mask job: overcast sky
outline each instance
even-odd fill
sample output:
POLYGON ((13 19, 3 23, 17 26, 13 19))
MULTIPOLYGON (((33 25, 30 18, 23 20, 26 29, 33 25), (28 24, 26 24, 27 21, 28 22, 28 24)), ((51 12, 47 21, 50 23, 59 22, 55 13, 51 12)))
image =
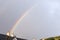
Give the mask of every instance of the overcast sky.
MULTIPOLYGON (((5 30, 7 31, 7 29, 9 30, 15 23, 19 18, 27 10, 34 4, 34 2, 31 2, 31 0, 28 1, 28 0, 24 1, 24 0, 10 0, 8 1, 8 0, 0 0, 0 27, 1 27, 1 30, 0 31, 2 30, 3 33, 5 33, 5 30), (5 30, 2 30, 4 28, 5 30), (8 28, 6 29, 6 28, 8 28)), ((35 1, 36 2, 36 1, 35 1)))
POLYGON ((31 40, 33 38, 37 38, 38 39, 46 37, 56 36, 60 35, 60 30, 59 32, 60 28, 60 0, 0 0, 0 33, 5 34, 9 31, 16 22, 21 16, 21 15, 31 8, 33 6, 36 4, 38 5, 32 9, 30 13, 29 11, 29 14, 19 23, 14 32, 17 37, 29 39, 31 40))

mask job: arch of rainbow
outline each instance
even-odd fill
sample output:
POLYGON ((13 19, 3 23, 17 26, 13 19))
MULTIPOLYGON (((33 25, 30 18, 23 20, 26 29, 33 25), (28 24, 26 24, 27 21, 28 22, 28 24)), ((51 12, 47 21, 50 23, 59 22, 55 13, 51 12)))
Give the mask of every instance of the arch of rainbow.
POLYGON ((13 38, 14 34, 14 31, 19 23, 24 19, 24 17, 28 15, 30 11, 31 12, 35 7, 37 7, 39 3, 36 4, 30 8, 24 13, 23 14, 17 21, 13 26, 7 33, 8 36, 12 36, 13 38))

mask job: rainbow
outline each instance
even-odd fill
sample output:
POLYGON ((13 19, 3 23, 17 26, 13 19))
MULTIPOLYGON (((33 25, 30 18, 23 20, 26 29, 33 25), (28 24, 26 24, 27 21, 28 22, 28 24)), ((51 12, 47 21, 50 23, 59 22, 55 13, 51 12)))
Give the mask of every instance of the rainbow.
POLYGON ((17 26, 24 18, 26 16, 30 13, 28 12, 31 12, 33 8, 34 8, 38 5, 36 4, 33 6, 24 13, 17 21, 11 29, 9 33, 11 33, 12 34, 16 28, 17 26))

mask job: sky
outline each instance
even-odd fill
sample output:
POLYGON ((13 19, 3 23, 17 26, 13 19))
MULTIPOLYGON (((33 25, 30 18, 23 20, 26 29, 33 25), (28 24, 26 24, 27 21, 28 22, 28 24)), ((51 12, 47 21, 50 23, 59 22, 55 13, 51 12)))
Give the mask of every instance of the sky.
MULTIPOLYGON (((32 6, 33 5, 33 3, 30 4, 30 1, 28 1, 28 0, 24 1, 24 0, 13 0, 13 1, 11 0, 8 1, 8 0, 3 1, 3 0, 0 0, 0 26, 2 31, 2 28, 4 28, 6 30, 8 29, 9 30, 9 28, 11 28, 19 18, 29 8, 30 8, 30 6, 32 6), (6 27, 6 28, 3 27, 6 27), (6 28, 7 28, 7 29, 6 28)), ((4 33, 5 31, 4 30, 2 32, 4 33)))
POLYGON ((28 10, 32 7, 34 8, 29 12, 27 16, 25 16, 23 20, 19 23, 14 31, 14 34, 18 37, 28 39, 30 40, 34 38, 38 39, 48 37, 56 36, 60 35, 60 30, 59 32, 60 28, 60 0, 0 0, 0 33, 5 34, 11 29, 19 18, 26 12, 28 11, 26 10, 28 10), (37 4, 37 6, 36 7, 33 5, 37 4))

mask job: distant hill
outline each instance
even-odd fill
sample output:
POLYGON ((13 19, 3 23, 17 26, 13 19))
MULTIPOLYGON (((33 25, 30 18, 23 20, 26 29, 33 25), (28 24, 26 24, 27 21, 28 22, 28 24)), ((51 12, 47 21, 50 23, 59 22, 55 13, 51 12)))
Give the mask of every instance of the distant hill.
MULTIPOLYGON (((0 40, 13 40, 14 37, 9 36, 2 34, 0 34, 0 40)), ((25 40, 27 39, 17 38, 17 40, 25 40)))
MULTIPOLYGON (((60 36, 57 36, 53 37, 45 38, 44 40, 60 40, 60 36)), ((44 39, 40 39, 42 40, 44 39)))

